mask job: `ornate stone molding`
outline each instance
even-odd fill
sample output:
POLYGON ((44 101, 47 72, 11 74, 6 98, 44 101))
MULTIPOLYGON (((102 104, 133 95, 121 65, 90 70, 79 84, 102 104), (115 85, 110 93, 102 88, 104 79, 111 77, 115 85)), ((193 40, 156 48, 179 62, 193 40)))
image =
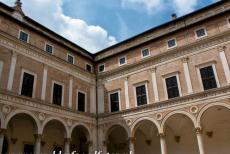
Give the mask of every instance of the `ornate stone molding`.
POLYGON ((198 134, 202 134, 203 131, 202 128, 198 127, 196 128, 195 129, 195 133, 198 134))

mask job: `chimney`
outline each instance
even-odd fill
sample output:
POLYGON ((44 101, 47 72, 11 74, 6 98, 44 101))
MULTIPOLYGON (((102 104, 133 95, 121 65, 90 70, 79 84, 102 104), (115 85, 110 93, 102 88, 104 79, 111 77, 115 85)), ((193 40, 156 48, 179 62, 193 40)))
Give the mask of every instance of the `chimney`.
POLYGON ((16 0, 15 2, 15 6, 13 7, 15 11, 19 12, 19 13, 23 14, 22 8, 22 4, 20 0, 16 0))
POLYGON ((178 19, 177 18, 177 17, 176 13, 173 13, 171 16, 172 20, 178 19))

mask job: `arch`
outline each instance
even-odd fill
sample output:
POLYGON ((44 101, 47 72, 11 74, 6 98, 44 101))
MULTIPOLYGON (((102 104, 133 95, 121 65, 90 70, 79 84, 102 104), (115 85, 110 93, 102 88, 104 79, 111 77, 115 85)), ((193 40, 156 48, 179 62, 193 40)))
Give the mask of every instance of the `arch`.
POLYGON ((75 123, 70 129, 70 137, 72 135, 73 131, 76 127, 81 126, 87 130, 87 134, 86 135, 88 140, 91 140, 92 138, 92 134, 90 130, 86 124, 82 123, 75 123))
POLYGON ((185 111, 175 111, 168 113, 164 118, 161 124, 160 131, 159 133, 164 133, 164 129, 166 121, 171 117, 177 114, 185 115, 187 117, 192 121, 194 128, 196 125, 196 118, 192 115, 189 113, 185 111))
POLYGON ((105 132, 106 132, 105 140, 106 138, 106 141, 109 135, 112 131, 115 126, 119 126, 123 128, 126 132, 129 138, 130 136, 131 138, 131 133, 130 129, 127 125, 120 123, 115 123, 117 124, 113 124, 108 127, 105 132))
POLYGON ((3 126, 4 129, 7 129, 8 124, 11 119, 18 114, 25 114, 29 116, 33 119, 36 124, 37 128, 37 131, 38 135, 41 129, 41 125, 40 122, 35 115, 31 112, 26 110, 23 110, 19 109, 21 110, 16 110, 12 112, 6 117, 5 122, 3 126))
POLYGON ((38 133, 42 134, 44 130, 44 129, 48 122, 49 123, 51 121, 55 120, 61 123, 65 129, 65 132, 64 133, 66 138, 71 138, 71 135, 66 123, 65 122, 63 119, 56 117, 50 117, 46 119, 43 123, 41 127, 41 132, 38 133))
POLYGON ((149 121, 153 123, 156 127, 159 133, 160 131, 160 126, 159 121, 158 123, 155 119, 148 117, 140 117, 142 118, 137 118, 139 119, 135 120, 131 127, 131 132, 133 137, 135 133, 135 129, 137 128, 137 125, 143 121, 149 121))
POLYGON ((197 117, 196 123, 195 126, 197 127, 201 127, 201 119, 204 113, 209 109, 213 107, 220 106, 224 107, 228 109, 230 109, 230 105, 229 105, 225 103, 218 102, 216 103, 212 103, 205 106, 201 109, 197 117))

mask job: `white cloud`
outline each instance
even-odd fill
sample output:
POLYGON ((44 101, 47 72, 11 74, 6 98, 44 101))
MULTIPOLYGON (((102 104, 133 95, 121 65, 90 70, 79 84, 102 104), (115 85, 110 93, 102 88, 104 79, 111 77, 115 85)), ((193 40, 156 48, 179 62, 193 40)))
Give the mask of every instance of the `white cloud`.
POLYGON ((154 14, 158 13, 158 12, 171 7, 178 15, 183 15, 190 12, 194 10, 198 2, 198 0, 122 0, 122 7, 134 9, 140 11, 145 11, 149 14, 154 14))
MULTIPOLYGON (((115 37, 109 35, 107 31, 103 28, 99 26, 95 25, 91 25, 87 24, 84 20, 78 19, 73 18, 64 14, 63 11, 62 7, 63 1, 61 0, 22 0, 23 4, 23 9, 25 13, 25 14, 31 17, 52 30, 53 30, 61 35, 66 38, 69 39, 77 44, 93 53, 107 47, 117 43, 117 41, 115 37)), ((7 4, 8 4, 12 5, 14 0, 0 0, 7 4)))

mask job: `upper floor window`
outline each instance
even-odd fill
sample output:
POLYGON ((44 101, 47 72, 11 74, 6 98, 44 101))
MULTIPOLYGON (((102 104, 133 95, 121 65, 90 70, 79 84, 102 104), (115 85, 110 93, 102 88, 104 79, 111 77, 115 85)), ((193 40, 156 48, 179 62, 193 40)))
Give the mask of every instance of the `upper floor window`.
POLYGON ((200 73, 203 86, 203 89, 206 90, 214 88, 217 88, 217 84, 215 76, 213 69, 213 67, 212 66, 208 66, 206 67, 200 68, 200 73))
POLYGON ((33 97, 34 87, 35 76, 34 75, 23 71, 22 81, 20 82, 22 82, 21 85, 21 90, 20 94, 24 96, 31 97, 31 98, 33 97))
POLYGON ((168 49, 171 48, 172 48, 177 46, 176 39, 170 39, 172 40, 168 40, 167 45, 168 45, 168 49))
POLYGON ((109 97, 110 99, 110 111, 113 112, 119 111, 119 92, 114 92, 116 93, 111 93, 109 97))
POLYGON ((147 104, 147 93, 145 84, 143 85, 137 86, 136 89, 136 94, 137 106, 139 106, 147 104))
POLYGON ((28 42, 29 40, 29 34, 27 34, 27 33, 23 31, 19 31, 19 38, 21 41, 28 42))
POLYGON ((86 100, 85 102, 86 98, 85 93, 81 92, 78 92, 78 106, 77 110, 83 112, 85 112, 85 110, 86 100))
POLYGON ((181 94, 179 94, 179 89, 177 80, 177 76, 171 76, 173 77, 169 77, 165 79, 167 91, 168 99, 177 97, 181 94))
POLYGON ((45 51, 51 54, 53 54, 53 46, 49 44, 45 44, 45 51))
POLYGON ((58 83, 53 83, 53 91, 52 102, 53 104, 61 106, 62 105, 63 93, 63 85, 57 84, 58 83))
POLYGON ((104 64, 100 64, 98 67, 98 71, 100 72, 104 72, 105 70, 105 65, 104 64))
POLYGON ((86 64, 86 69, 88 72, 92 72, 92 65, 88 64, 86 64))
POLYGON ((207 34, 205 28, 203 28, 196 30, 195 34, 196 32, 196 37, 199 38, 201 38, 207 36, 207 34))
POLYGON ((74 64, 74 56, 73 56, 69 54, 67 54, 67 62, 71 64, 74 64))
POLYGON ((120 58, 119 59, 119 66, 121 66, 125 64, 126 64, 126 57, 125 56, 120 58))
POLYGON ((150 54, 150 53, 149 49, 144 49, 141 51, 143 59, 144 57, 148 57, 150 54))

